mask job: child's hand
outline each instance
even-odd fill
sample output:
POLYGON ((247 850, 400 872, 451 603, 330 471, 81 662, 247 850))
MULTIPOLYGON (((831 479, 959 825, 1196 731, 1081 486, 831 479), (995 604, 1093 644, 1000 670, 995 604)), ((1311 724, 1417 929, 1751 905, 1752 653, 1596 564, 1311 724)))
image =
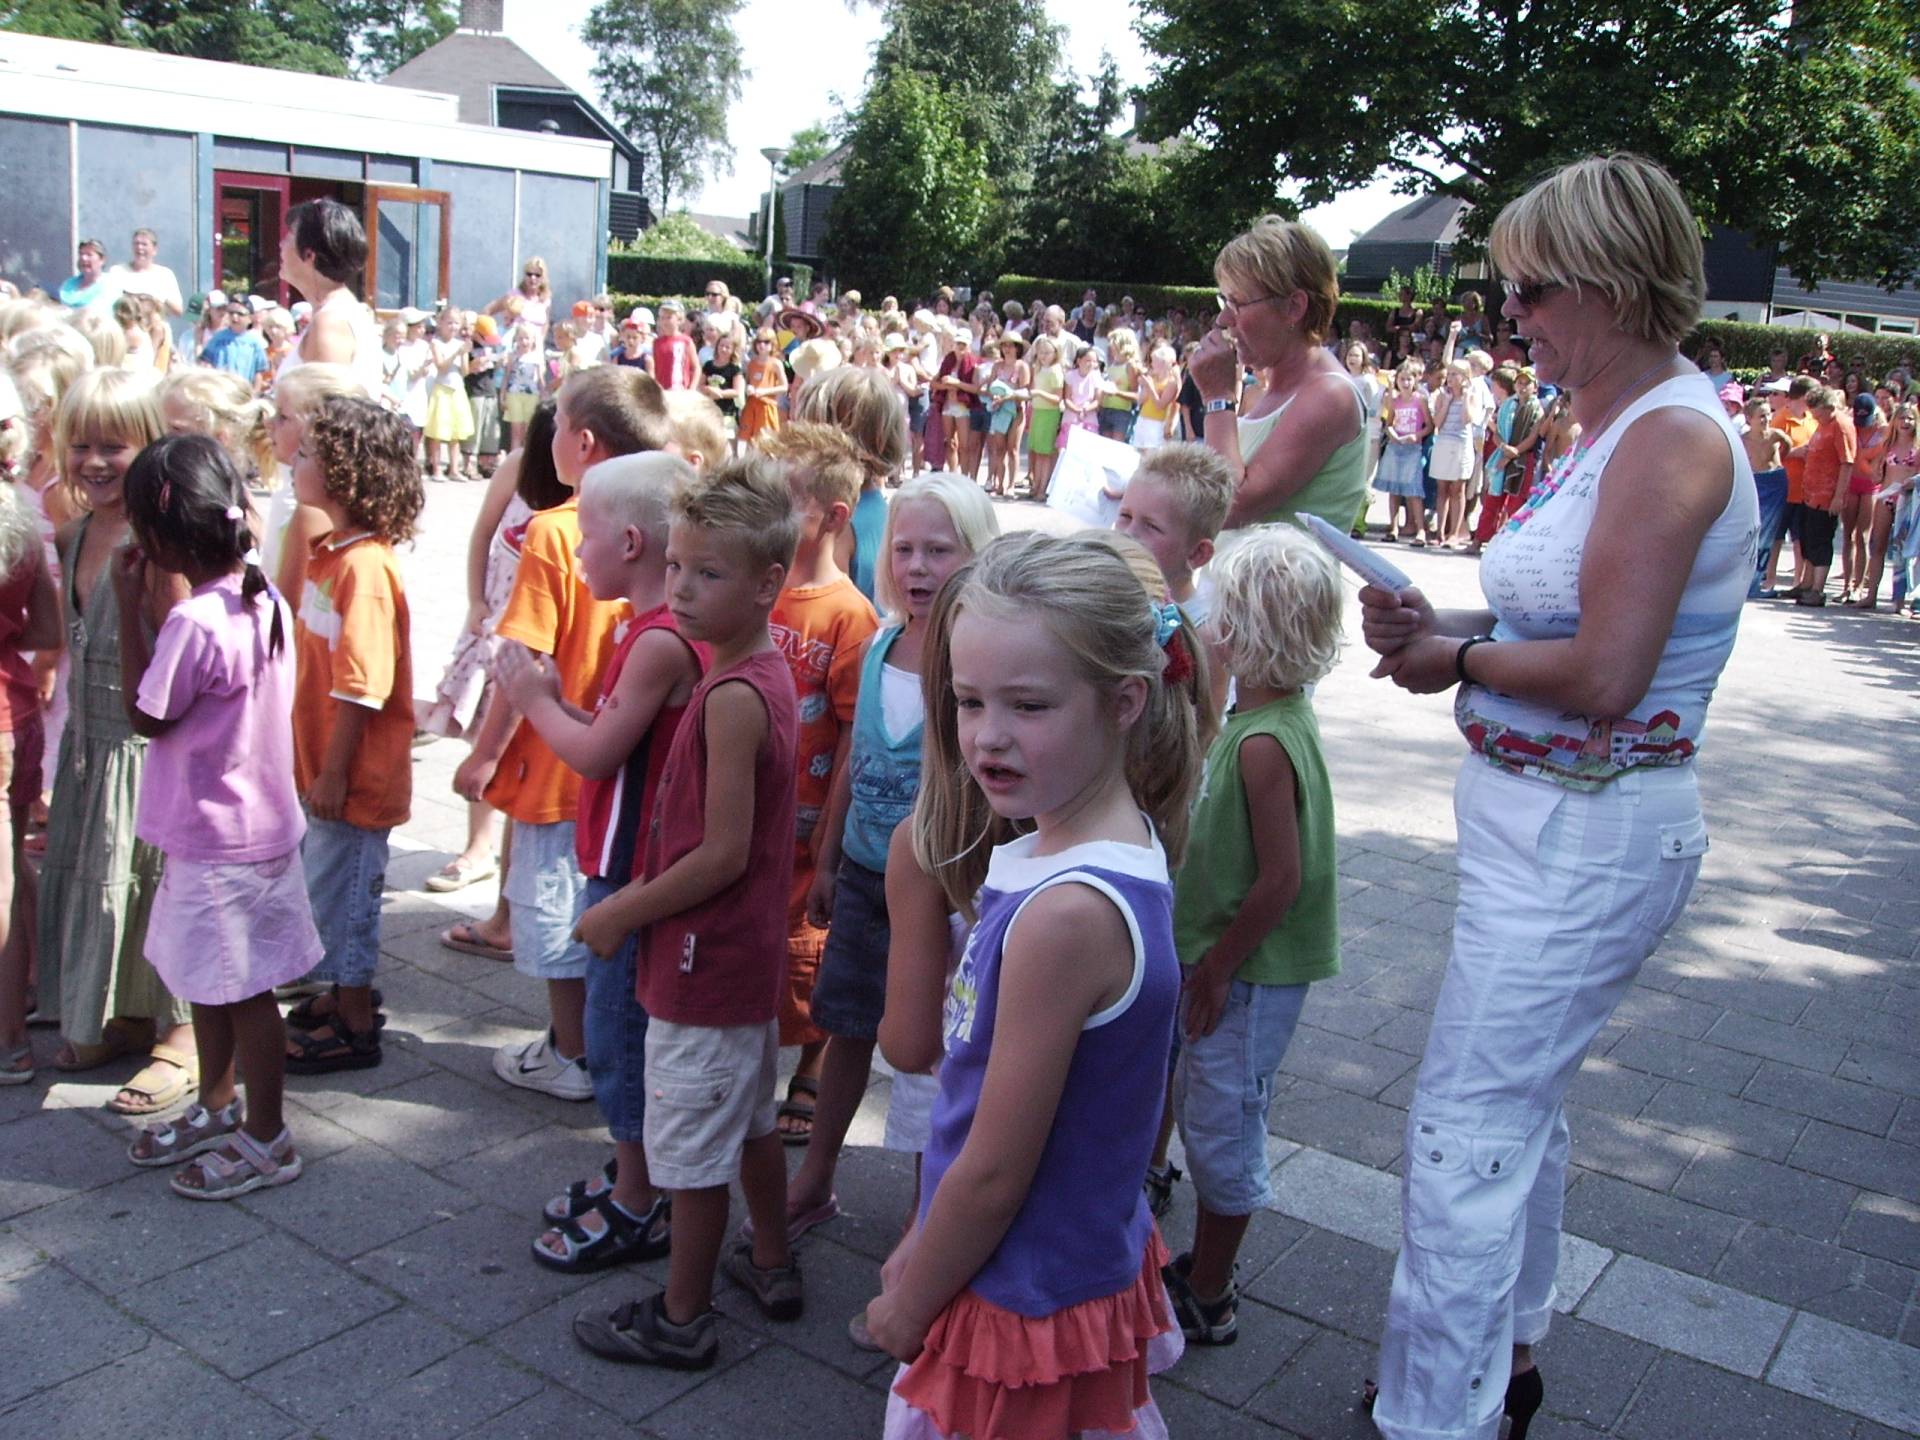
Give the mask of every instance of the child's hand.
POLYGON ((542 697, 558 700, 560 696, 560 684, 557 672, 548 657, 536 654, 517 642, 510 642, 501 646, 495 657, 493 669, 494 678, 501 684, 517 711, 524 714, 532 707, 532 702, 542 697))
POLYGON ((343 816, 347 787, 345 774, 322 771, 310 786, 306 799, 306 808, 313 818, 329 821, 339 821, 343 816))
POLYGON ((1185 1003, 1184 1035, 1189 1042, 1211 1034, 1217 1028, 1229 998, 1232 982, 1232 972, 1212 965, 1203 957, 1202 961, 1187 972, 1182 983, 1185 1003))
POLYGON ((588 908, 581 914, 573 935, 598 957, 603 959, 612 957, 625 941, 629 933, 617 918, 610 913, 609 901, 603 901, 588 908))
POLYGON ((869 1303, 866 1312, 867 1327, 872 1339, 885 1351, 904 1363, 911 1363, 922 1351, 928 1325, 917 1324, 903 1313, 895 1291, 885 1291, 869 1303))
POLYGON ((806 912, 808 923, 817 928, 826 929, 831 925, 833 903, 837 885, 837 877, 828 867, 820 866, 816 870, 806 899, 806 912))
POLYGON ((498 759, 488 759, 474 751, 457 766, 452 782, 452 788, 457 795, 469 801, 480 801, 497 768, 498 759))
POLYGON ((143 603, 147 588, 149 561, 142 548, 136 544, 128 544, 116 554, 113 572, 115 594, 123 606, 138 606, 143 603))
POLYGON ((485 621, 490 609, 483 598, 470 602, 464 626, 464 633, 478 636, 485 634, 485 621))

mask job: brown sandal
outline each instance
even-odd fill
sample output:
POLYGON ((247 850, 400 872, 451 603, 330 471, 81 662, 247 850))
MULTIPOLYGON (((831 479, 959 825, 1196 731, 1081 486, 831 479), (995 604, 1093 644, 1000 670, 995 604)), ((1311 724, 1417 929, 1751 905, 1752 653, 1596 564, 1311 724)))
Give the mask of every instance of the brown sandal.
POLYGON ((107 1108, 117 1113, 132 1116, 149 1116, 171 1108, 197 1093, 201 1079, 197 1053, 162 1044, 153 1046, 148 1063, 107 1102, 107 1108))

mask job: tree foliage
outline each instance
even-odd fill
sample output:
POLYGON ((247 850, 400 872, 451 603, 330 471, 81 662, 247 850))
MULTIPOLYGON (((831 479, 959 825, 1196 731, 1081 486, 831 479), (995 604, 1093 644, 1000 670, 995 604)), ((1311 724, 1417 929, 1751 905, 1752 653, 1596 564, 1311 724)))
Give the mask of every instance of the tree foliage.
POLYGON ((649 194, 658 198, 657 210, 668 213, 675 197, 688 194, 732 156, 727 123, 727 107, 741 97, 745 75, 734 20, 745 0, 599 0, 581 28, 581 38, 597 55, 591 74, 607 106, 645 155, 649 194))
POLYGON ((451 32, 456 21, 450 0, 212 0, 24 0, 0 6, 0 29, 151 50, 190 57, 339 76, 382 76, 451 32))
POLYGON ((684 210, 668 214, 638 235, 630 245, 622 247, 626 252, 650 258, 695 258, 739 262, 744 254, 735 244, 704 229, 684 210))
POLYGON ((825 157, 834 148, 835 142, 831 133, 824 124, 816 122, 795 130, 789 142, 787 154, 781 166, 782 173, 792 174, 825 157))
POLYGON ((1913 157, 1920 152, 1920 32, 1909 0, 1458 0, 1377 0, 1363 7, 1317 0, 1143 0, 1143 39, 1163 62, 1145 96, 1153 134, 1194 136, 1206 150, 1218 182, 1211 203, 1223 218, 1248 219, 1279 182, 1293 180, 1311 205, 1366 182, 1383 167, 1402 176, 1406 191, 1433 190, 1471 200, 1466 240, 1482 239, 1499 209, 1547 170, 1583 156, 1627 148, 1654 157, 1672 171, 1703 221, 1727 223, 1780 246, 1782 258, 1800 277, 1871 276, 1891 286, 1913 275, 1920 260, 1920 188, 1913 184, 1913 157))
POLYGON ((948 276, 956 262, 978 254, 997 203, 985 144, 969 136, 965 102, 935 78, 901 67, 876 80, 858 112, 826 241, 828 258, 843 281, 887 286, 908 293, 924 292, 948 276))

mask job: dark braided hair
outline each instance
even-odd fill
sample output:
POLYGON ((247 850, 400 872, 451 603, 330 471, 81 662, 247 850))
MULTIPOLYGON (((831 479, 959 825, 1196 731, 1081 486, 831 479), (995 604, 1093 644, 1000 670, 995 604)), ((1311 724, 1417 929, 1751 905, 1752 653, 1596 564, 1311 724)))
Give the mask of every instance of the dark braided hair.
MULTIPOLYGON (((130 524, 139 540, 159 560, 188 561, 197 568, 228 574, 243 568, 242 599, 250 606, 270 589, 249 523, 250 507, 245 483, 224 447, 209 436, 167 435, 145 447, 128 468, 123 487, 130 524)), ((280 606, 270 602, 272 613, 269 653, 277 655, 286 643, 280 606)))

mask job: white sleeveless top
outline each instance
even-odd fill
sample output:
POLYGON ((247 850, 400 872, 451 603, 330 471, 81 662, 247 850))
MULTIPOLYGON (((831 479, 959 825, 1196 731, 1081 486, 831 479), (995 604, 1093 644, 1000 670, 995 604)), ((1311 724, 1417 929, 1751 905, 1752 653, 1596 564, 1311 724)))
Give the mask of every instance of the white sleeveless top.
POLYGON ((1732 649, 1756 559, 1759 513, 1750 462, 1710 383, 1697 372, 1665 381, 1633 403, 1593 440, 1562 461, 1487 548, 1479 570, 1483 591, 1496 619, 1494 641, 1571 638, 1581 619, 1580 568, 1605 469, 1626 429, 1650 411, 1679 406, 1711 417, 1727 438, 1733 469, 1730 497, 1701 542, 1648 692, 1627 717, 1596 717, 1566 713, 1540 702, 1506 696, 1476 685, 1461 685, 1455 702, 1455 719, 1471 747, 1502 769, 1582 790, 1596 790, 1626 770, 1687 764, 1698 750, 1710 698, 1732 649))
MULTIPOLYGON (((361 303, 351 295, 351 291, 343 291, 347 299, 337 304, 344 312, 355 341, 354 359, 347 365, 368 398, 378 399, 383 391, 383 343, 381 335, 361 303)), ((305 338, 303 333, 300 342, 291 346, 275 373, 275 383, 305 363, 300 351, 305 338)))

